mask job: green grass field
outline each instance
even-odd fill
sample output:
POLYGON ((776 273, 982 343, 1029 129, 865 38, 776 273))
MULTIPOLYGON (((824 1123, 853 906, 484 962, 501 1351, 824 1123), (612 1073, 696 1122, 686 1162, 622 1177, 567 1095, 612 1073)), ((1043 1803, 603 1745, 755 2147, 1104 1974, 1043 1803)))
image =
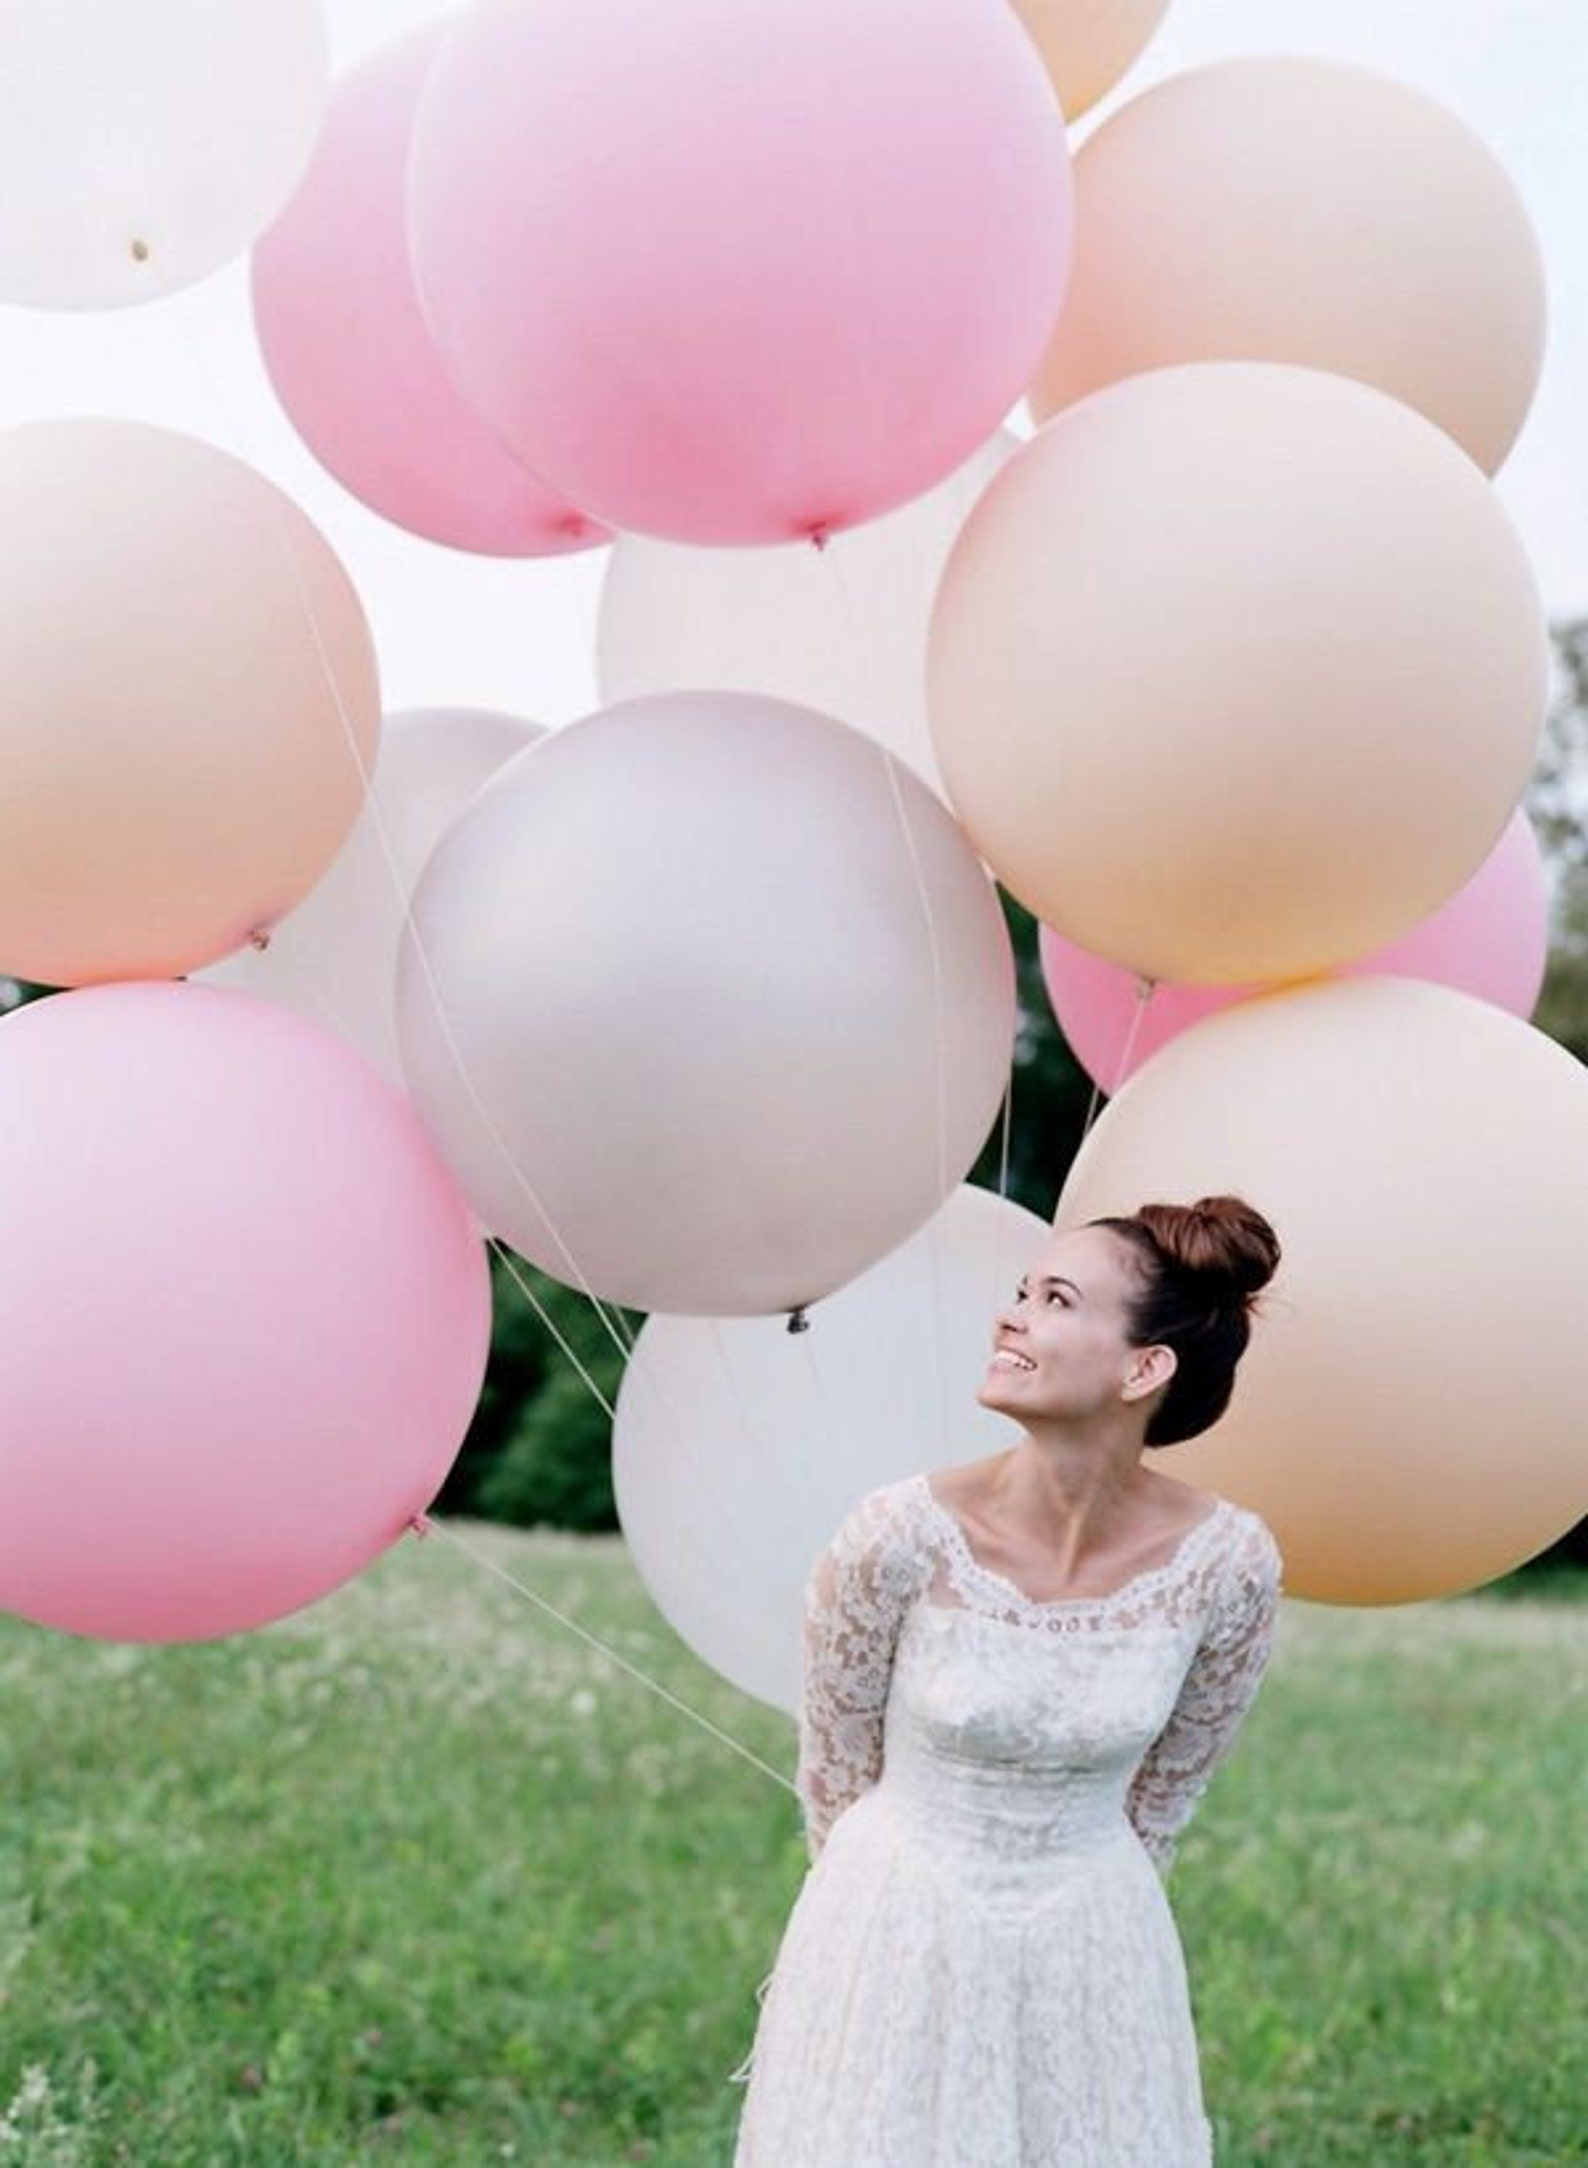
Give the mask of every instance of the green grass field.
MULTIPOLYGON (((90 1644, 0 1619, 5 1814, 0 1844, 0 2163, 188 2168, 347 2162, 726 2165, 743 2090, 726 2082, 752 2037, 755 1997, 805 1865, 790 1793, 461 1554, 444 1536, 401 1544, 360 1581, 295 1619, 231 1642, 163 1650, 90 1644)), ((1355 1613, 1285 1599, 1272 1671, 1244 1734, 1184 1840, 1172 1892, 1185 1943, 1220 2166, 1588 2161, 1583 1798, 1588 1797, 1588 1604, 1566 1578, 1540 1592, 1355 1613)), ((792 1725, 705 1670, 659 1620, 618 1540, 459 1524, 459 1532, 778 1768, 792 1768, 792 1725)))

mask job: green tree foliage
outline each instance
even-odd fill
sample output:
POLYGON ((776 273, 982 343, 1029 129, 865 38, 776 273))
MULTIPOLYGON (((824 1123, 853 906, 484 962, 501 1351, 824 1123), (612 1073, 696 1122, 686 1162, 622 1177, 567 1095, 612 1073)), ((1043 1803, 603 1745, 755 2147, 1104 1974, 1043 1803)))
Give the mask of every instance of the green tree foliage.
POLYGON ((1554 689, 1541 754, 1527 797, 1528 813, 1540 837, 1552 882, 1550 959, 1541 997, 1534 1016, 1535 1024, 1582 1060, 1588 1061, 1588 617, 1558 625, 1554 632, 1554 689))

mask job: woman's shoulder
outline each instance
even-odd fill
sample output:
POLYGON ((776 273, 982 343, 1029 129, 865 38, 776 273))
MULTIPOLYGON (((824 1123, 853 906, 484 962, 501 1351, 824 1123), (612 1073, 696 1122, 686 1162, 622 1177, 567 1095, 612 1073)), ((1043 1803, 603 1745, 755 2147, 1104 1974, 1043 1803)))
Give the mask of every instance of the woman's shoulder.
POLYGON ((1221 1550, 1221 1593, 1225 1604, 1243 1608, 1275 1601, 1283 1588, 1284 1562, 1281 1546, 1266 1519, 1255 1509, 1228 1498, 1220 1498, 1226 1534, 1221 1550))

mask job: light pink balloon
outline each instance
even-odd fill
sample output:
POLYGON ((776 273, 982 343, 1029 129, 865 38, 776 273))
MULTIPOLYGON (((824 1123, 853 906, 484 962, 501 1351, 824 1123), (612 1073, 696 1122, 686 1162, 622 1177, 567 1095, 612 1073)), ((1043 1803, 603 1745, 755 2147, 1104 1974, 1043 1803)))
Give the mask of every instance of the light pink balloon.
POLYGON ((314 161, 291 202, 254 251, 252 289, 256 332, 275 390, 309 449, 346 487, 377 512, 417 534, 465 550, 500 556, 549 555, 587 548, 611 537, 515 460, 457 392, 440 363, 420 309, 407 250, 405 176, 413 119, 427 74, 450 25, 430 25, 382 51, 338 84, 314 161))
MULTIPOLYGON (((1517 810, 1488 859, 1452 899, 1404 936, 1323 976, 1393 975, 1420 978, 1471 993, 1527 1021, 1539 997, 1547 959, 1548 903, 1544 865, 1534 830, 1522 808, 1517 810)), ((1269 983, 1232 986, 1156 984, 1143 1006, 1140 997, 1146 982, 1040 925, 1039 956, 1044 982, 1058 1022, 1077 1059, 1093 1080, 1111 1094, 1161 1047, 1203 1018, 1271 989, 1269 983)))
POLYGON ((466 1204, 404 1097, 335 1035, 280 1007, 227 988, 127 981, 48 997, 0 1021, 0 1605, 46 1626, 107 1639, 166 1642, 214 1637, 257 1627, 314 1601, 365 1568, 434 1497, 463 1437, 482 1382, 490 1333, 489 1271, 466 1204))
POLYGON ((466 15, 436 60, 420 102, 410 168, 410 240, 423 307, 448 367, 513 449, 593 514, 616 526, 703 544, 777 542, 853 525, 914 497, 961 465, 999 426, 1034 369, 1057 314, 1070 259, 1070 174, 1062 114, 1034 47, 1011 8, 975 0, 557 0, 487 0, 466 15))

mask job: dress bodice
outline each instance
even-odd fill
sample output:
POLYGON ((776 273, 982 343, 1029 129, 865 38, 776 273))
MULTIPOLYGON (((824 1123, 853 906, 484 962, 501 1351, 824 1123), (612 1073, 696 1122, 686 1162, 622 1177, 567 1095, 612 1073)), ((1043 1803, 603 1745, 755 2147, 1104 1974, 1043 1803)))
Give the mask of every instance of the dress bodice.
POLYGON ((1220 1497, 1162 1561, 1103 1595, 1035 1600, 977 1559, 957 1517, 938 1501, 924 1472, 874 1490, 858 1501, 812 1569, 805 1596, 805 1690, 801 1706, 799 1783, 813 1860, 838 1816, 873 1787, 902 1833, 977 1863, 988 1897, 996 1894, 996 1863, 1074 1860, 1133 1833, 1166 1876, 1177 1836, 1250 1705, 1269 1655, 1282 1568, 1278 1545, 1259 1515, 1220 1497))

